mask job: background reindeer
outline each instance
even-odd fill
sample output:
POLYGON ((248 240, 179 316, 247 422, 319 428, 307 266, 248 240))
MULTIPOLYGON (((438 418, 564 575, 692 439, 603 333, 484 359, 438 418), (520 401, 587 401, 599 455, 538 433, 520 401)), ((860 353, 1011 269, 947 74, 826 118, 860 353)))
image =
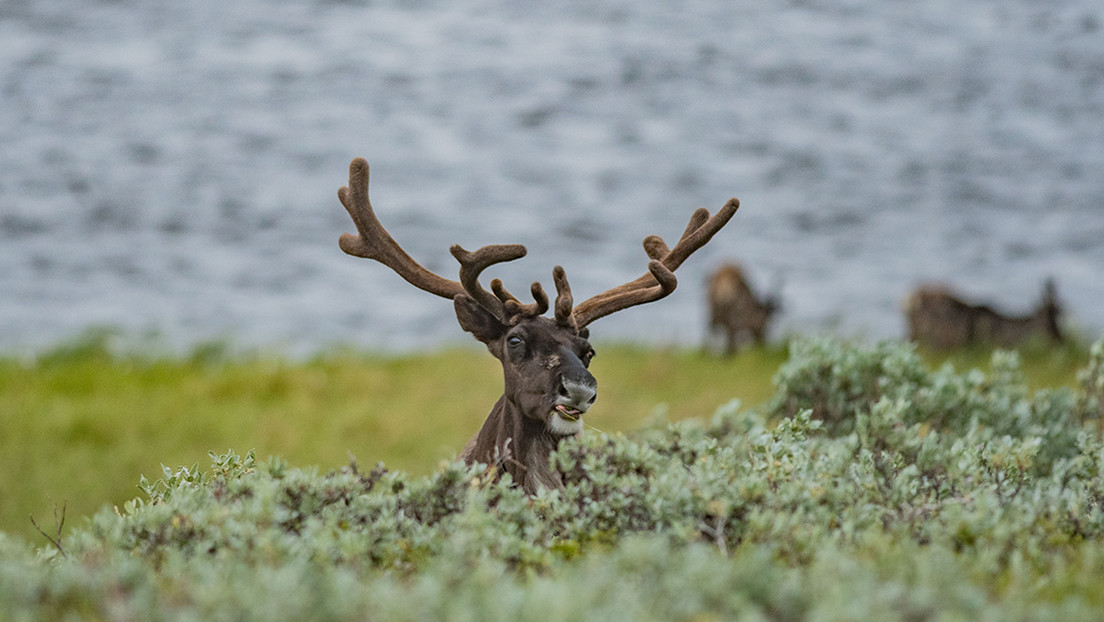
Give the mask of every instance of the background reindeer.
POLYGON ((358 234, 343 234, 338 242, 345 253, 382 262, 415 287, 452 300, 460 327, 474 335, 503 364, 504 392, 484 423, 459 455, 467 462, 494 465, 498 473, 506 472, 530 494, 543 487, 562 487, 562 477, 551 469, 550 455, 562 439, 578 434, 583 428, 582 418, 597 397, 597 382, 587 368, 594 355, 587 326, 593 321, 620 310, 663 298, 673 291, 678 283, 673 273, 691 254, 704 245, 733 217, 740 203, 732 198, 713 216, 705 209, 695 211, 677 245, 670 249, 659 236, 647 236, 643 244, 649 259, 647 274, 575 305, 563 267, 555 266, 552 277, 557 291, 552 319, 542 316, 549 308, 549 299, 539 283, 532 283, 530 290, 535 302, 524 304, 508 292, 497 278, 491 281, 489 292, 477 282, 481 272, 491 265, 520 258, 527 253, 523 245, 491 245, 470 253, 456 244, 450 250, 460 264, 459 281, 445 279, 420 266, 390 236, 375 215, 368 196, 369 166, 359 157, 350 164, 349 185, 340 189, 337 195, 355 223, 358 234))
POLYGON ((718 331, 723 332, 725 341, 725 353, 730 355, 735 353, 741 344, 749 340, 759 345, 764 343, 767 326, 774 313, 781 308, 776 294, 760 299, 750 286, 741 267, 735 264, 723 264, 710 276, 708 288, 708 300, 710 311, 709 333, 711 337, 718 331))
POLYGON ((1065 340, 1058 322, 1062 311, 1058 301, 1053 280, 1048 279, 1044 286, 1042 301, 1031 314, 1020 316, 1005 316, 987 305, 967 303, 943 286, 924 286, 911 293, 905 302, 909 339, 932 349, 943 350, 975 345, 1011 347, 1037 337, 1058 344, 1065 340))

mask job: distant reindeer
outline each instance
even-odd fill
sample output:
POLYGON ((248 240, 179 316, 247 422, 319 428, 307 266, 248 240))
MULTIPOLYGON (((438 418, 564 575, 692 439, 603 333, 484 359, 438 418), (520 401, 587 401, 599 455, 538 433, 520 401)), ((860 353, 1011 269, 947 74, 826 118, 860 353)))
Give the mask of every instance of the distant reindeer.
POLYGON ((710 314, 710 337, 718 331, 723 332, 725 340, 725 353, 730 355, 735 353, 741 344, 749 340, 760 346, 764 343, 767 326, 775 312, 780 309, 780 303, 775 295, 761 298, 752 290, 740 266, 733 264, 722 264, 710 277, 708 291, 710 314))
POLYGON ((933 349, 944 350, 973 345, 1012 347, 1039 336, 1054 343, 1063 343, 1064 337, 1059 325, 1059 319, 1062 311, 1058 301, 1053 280, 1048 279, 1044 286, 1043 299, 1033 312, 1023 316, 1005 316, 987 305, 967 303, 943 286, 924 286, 911 293, 905 303, 909 339, 933 349))
POLYGON ((392 238, 377 219, 368 197, 369 166, 359 157, 350 164, 349 185, 340 189, 337 195, 354 221, 359 234, 343 234, 339 241, 341 249, 348 254, 380 261, 418 289, 452 300, 460 327, 474 335, 503 365, 504 391, 485 421, 460 454, 464 462, 494 465, 498 474, 506 472, 531 495, 542 487, 562 487, 562 476, 551 468, 550 455, 563 439, 579 434, 583 427, 582 417, 597 398, 597 382, 587 369, 595 353, 589 341, 589 323, 620 310, 661 299, 671 293, 678 284, 673 272, 729 221, 738 209, 739 201, 731 198, 713 217, 704 209, 696 210, 677 245, 670 249, 659 236, 647 236, 643 244, 649 259, 647 274, 575 305, 564 270, 556 265, 552 275, 557 292, 553 319, 542 316, 549 309, 549 299, 539 283, 532 283, 530 290, 535 302, 524 304, 508 292, 497 278, 491 281, 489 292, 477 282, 482 271, 492 265, 521 258, 527 253, 524 245, 492 245, 470 252, 454 244, 450 253, 460 262, 459 281, 445 279, 420 266, 392 238))

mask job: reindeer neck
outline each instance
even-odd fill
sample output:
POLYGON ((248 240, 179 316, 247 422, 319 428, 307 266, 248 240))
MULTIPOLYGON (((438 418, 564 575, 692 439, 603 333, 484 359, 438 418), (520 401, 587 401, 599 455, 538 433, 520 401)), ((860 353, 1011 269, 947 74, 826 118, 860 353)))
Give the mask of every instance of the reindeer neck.
POLYGON ((555 488, 562 487, 562 477, 552 470, 549 459, 552 452, 563 438, 549 433, 544 423, 534 418, 524 416, 515 404, 502 395, 495 405, 481 429, 468 443, 461 455, 465 461, 496 465, 503 471, 510 473, 514 480, 531 494, 543 487, 555 488))

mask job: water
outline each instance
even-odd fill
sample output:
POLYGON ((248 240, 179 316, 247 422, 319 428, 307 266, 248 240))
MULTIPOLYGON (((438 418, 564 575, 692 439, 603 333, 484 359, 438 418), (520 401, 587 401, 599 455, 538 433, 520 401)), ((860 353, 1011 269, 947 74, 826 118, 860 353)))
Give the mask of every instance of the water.
POLYGON ((372 162, 372 198, 382 221, 411 254, 445 276, 456 277, 447 245, 516 242, 529 246, 529 257, 494 271, 518 294, 562 263, 579 299, 643 274, 646 260, 639 241, 650 232, 676 239, 694 207, 718 208, 732 195, 744 204, 729 226, 679 270, 680 288, 663 301, 596 322, 595 337, 696 344, 703 335, 705 276, 722 259, 743 261, 761 289, 780 288, 785 309, 775 333, 824 331, 878 338, 903 334, 900 300, 919 281, 943 281, 1013 312, 1028 309, 1053 274, 1073 325, 1097 337, 1104 324, 1104 6, 1095 0, 936 0, 920 3, 847 1, 733 2, 726 0, 627 2, 241 1, 0 0, 0 349, 34 349, 71 337, 92 325, 112 325, 136 334, 152 330, 179 347, 214 338, 305 353, 335 343, 401 351, 465 341, 447 302, 417 291, 378 264, 342 255, 335 239, 353 226, 335 196, 355 155, 372 162))

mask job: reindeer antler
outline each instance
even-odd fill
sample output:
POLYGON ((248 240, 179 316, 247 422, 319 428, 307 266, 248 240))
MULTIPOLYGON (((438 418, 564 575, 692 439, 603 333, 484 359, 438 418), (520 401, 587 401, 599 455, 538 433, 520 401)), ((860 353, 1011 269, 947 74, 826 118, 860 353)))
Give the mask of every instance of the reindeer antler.
MULTIPOLYGON (((580 330, 595 320, 620 310, 660 299, 671 293, 677 287, 677 279, 673 273, 689 256, 707 243, 735 214, 739 206, 739 200, 733 197, 712 217, 706 208, 700 208, 693 213, 687 226, 676 246, 670 249, 660 236, 650 235, 644 239, 643 244, 645 251, 651 260, 648 265, 649 272, 636 279, 590 298, 576 306, 570 315, 576 327, 580 330)), ((557 319, 561 313, 557 304, 557 319)))
MULTIPOLYGON (((549 309, 549 299, 538 281, 530 286, 535 303, 523 304, 506 290, 499 279, 492 280, 490 293, 479 284, 478 277, 488 266, 524 257, 527 248, 519 244, 485 246, 472 253, 455 244, 450 251, 460 263, 460 281, 449 280, 427 270, 410 257, 389 234, 375 215, 368 196, 369 166, 363 158, 355 158, 350 165, 349 185, 339 189, 338 196, 355 223, 358 234, 343 234, 339 241, 340 248, 348 254, 375 260, 387 266, 415 287, 448 299, 465 293, 504 323, 514 323, 521 317, 541 315, 549 309)), ((689 256, 707 243, 736 213, 740 202, 733 197, 712 217, 704 207, 695 211, 676 246, 671 248, 658 236, 650 235, 642 242, 649 259, 648 274, 588 299, 574 308, 570 287, 562 267, 556 266, 553 275, 556 288, 555 317, 558 324, 580 330, 597 319, 626 308, 660 299, 674 291, 678 282, 673 273, 689 256)))
POLYGON ((369 164, 362 158, 356 158, 350 163, 349 185, 339 189, 338 196, 356 226, 358 234, 344 233, 339 240, 339 246, 346 254, 375 260, 387 266, 415 287, 450 300, 461 294, 467 294, 505 323, 517 315, 542 314, 548 307, 548 300, 538 282, 531 287, 536 302, 524 306, 504 288, 497 278, 490 284, 494 294, 485 290, 477 281, 481 272, 491 265, 521 258, 527 253, 526 248, 519 244, 485 246, 472 253, 455 244, 450 250, 460 264, 460 281, 446 279, 426 269, 409 256, 385 229, 376 216, 369 200, 369 164))

